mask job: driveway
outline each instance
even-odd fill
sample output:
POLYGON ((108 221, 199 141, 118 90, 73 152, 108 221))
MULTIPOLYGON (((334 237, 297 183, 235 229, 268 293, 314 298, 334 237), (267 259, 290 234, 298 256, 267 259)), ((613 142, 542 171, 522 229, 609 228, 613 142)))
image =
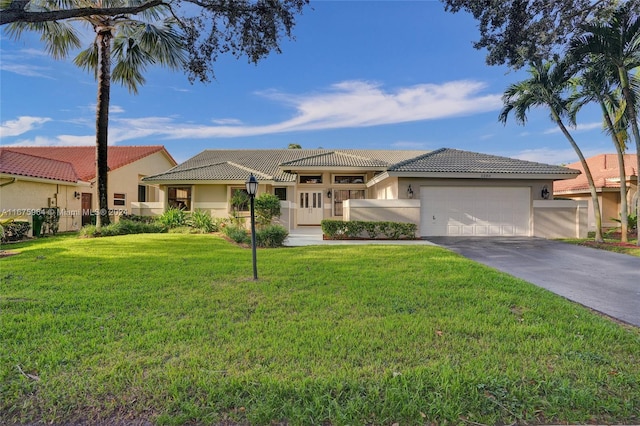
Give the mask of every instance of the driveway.
POLYGON ((640 258, 627 255, 537 238, 495 238, 430 237, 430 241, 460 254, 465 257, 507 273, 549 290, 568 299, 630 324, 640 327, 640 258))

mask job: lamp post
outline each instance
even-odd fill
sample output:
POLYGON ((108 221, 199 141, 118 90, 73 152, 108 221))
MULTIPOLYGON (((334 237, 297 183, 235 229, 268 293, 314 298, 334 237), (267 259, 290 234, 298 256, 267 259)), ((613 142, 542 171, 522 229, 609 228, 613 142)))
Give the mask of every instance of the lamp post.
POLYGON ((250 175, 245 184, 246 186, 246 190, 250 198, 251 231, 252 252, 253 268, 253 273, 254 281, 258 279, 257 271, 256 250, 256 241, 255 220, 255 216, 254 201, 258 186, 258 181, 252 173, 250 175))

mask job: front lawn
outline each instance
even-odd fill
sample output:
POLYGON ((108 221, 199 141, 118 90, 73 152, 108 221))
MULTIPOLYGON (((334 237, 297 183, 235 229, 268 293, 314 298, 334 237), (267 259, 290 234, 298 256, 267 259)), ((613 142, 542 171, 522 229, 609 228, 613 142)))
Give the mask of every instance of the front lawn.
POLYGON ((0 423, 44 421, 54 423, 149 420, 158 424, 210 424, 232 422, 266 425, 279 421, 294 425, 394 424, 601 423, 640 423, 640 329, 622 326, 534 286, 468 260, 437 246, 325 246, 258 250, 258 283, 251 280, 251 252, 212 235, 148 234, 94 239, 52 238, 10 246, 18 254, 0 259, 0 423))

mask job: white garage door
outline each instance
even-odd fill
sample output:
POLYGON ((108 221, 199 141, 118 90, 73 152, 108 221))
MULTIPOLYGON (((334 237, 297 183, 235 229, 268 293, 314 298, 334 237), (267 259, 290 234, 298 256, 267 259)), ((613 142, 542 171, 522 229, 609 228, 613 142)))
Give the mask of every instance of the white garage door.
POLYGON ((420 190, 421 196, 421 236, 530 236, 531 202, 530 187, 426 187, 422 186, 420 190))

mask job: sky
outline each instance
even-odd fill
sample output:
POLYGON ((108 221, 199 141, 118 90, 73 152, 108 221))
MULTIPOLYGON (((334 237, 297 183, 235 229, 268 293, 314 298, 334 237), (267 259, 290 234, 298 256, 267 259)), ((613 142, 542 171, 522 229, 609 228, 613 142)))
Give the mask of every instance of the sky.
MULTIPOLYGON (((109 145, 163 145, 179 163, 206 149, 276 149, 299 143, 304 149, 389 149, 432 150, 445 147, 553 164, 569 164, 579 159, 544 109, 531 109, 525 126, 518 125, 511 116, 505 126, 497 120, 505 88, 528 77, 526 71, 485 65, 486 52, 472 48, 479 36, 477 24, 470 15, 447 13, 440 1, 336 1, 314 0, 297 19, 293 40, 283 40, 281 54, 274 53, 254 66, 245 58, 221 56, 215 67, 216 79, 207 84, 189 82, 185 74, 152 66, 145 71, 146 82, 135 96, 117 85, 112 85, 109 130, 109 145)), ((66 146, 95 144, 95 113, 97 86, 93 75, 73 65, 73 56, 65 60, 50 59, 36 35, 26 34, 16 42, 2 31, 0 47, 0 137, 2 146, 66 146)), ((578 126, 571 131, 586 157, 614 150, 610 138, 603 132, 597 108, 587 108, 578 115, 578 126)))

